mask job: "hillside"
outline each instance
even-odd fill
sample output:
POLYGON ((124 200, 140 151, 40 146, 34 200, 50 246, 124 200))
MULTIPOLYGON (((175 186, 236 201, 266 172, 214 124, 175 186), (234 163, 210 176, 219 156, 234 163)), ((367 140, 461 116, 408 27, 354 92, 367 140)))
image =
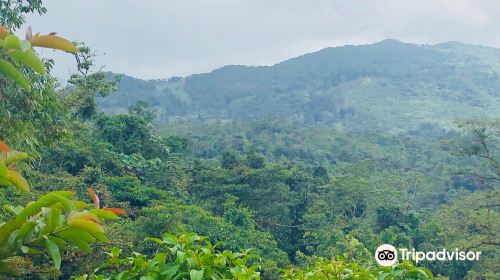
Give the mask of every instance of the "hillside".
POLYGON ((209 122, 216 120, 228 121, 270 118, 306 125, 335 127, 348 130, 377 130, 398 132, 435 124, 446 127, 457 118, 499 117, 500 112, 500 49, 469 45, 452 42, 434 45, 415 45, 392 40, 385 40, 378 43, 368 45, 327 48, 317 52, 290 59, 272 66, 226 66, 208 73, 194 75, 183 78, 177 77, 166 80, 154 80, 146 81, 124 76, 116 94, 97 101, 102 110, 111 113, 123 112, 137 100, 145 100, 158 107, 161 121, 185 119, 209 122))

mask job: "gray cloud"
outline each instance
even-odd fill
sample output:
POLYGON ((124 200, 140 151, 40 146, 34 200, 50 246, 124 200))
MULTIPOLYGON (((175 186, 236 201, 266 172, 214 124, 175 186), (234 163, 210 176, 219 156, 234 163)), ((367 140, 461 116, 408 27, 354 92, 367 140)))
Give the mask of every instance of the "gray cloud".
MULTIPOLYGON (((141 78, 164 78, 176 75, 184 76, 189 74, 205 72, 227 64, 268 65, 299 55, 331 46, 371 43, 389 38, 416 43, 434 43, 446 41, 454 41, 500 47, 500 2, 493 0, 421 0, 417 1, 383 0, 200 0, 165 1, 155 0, 45 0, 49 13, 43 16, 29 16, 28 21, 33 28, 43 33, 53 31, 73 40, 84 41, 103 55, 98 58, 100 64, 105 65, 107 70, 126 74, 141 78)), ((64 78, 75 69, 71 59, 66 55, 45 52, 44 56, 56 56, 57 64, 55 74, 64 78)))

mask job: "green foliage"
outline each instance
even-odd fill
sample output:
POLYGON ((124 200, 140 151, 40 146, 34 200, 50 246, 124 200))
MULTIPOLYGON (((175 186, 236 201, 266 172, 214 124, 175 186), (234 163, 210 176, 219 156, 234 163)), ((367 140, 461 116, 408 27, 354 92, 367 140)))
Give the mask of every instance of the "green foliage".
POLYGON ((146 120, 139 116, 135 115, 120 115, 112 116, 100 115, 95 122, 101 137, 106 141, 113 144, 117 152, 129 155, 136 153, 140 153, 147 159, 156 158, 166 158, 169 154, 169 148, 163 139, 162 139, 155 134, 152 127, 146 120))
POLYGON ((84 44, 78 44, 76 74, 72 75, 69 86, 56 95, 54 78, 50 77, 51 61, 40 60, 31 46, 54 48, 74 53, 77 49, 72 43, 54 35, 33 35, 29 29, 25 41, 11 33, 23 20, 24 13, 45 11, 39 1, 0 1, 2 20, 8 28, 0 28, 0 139, 7 139, 39 160, 28 166, 19 162, 26 154, 13 152, 0 141, 0 186, 0 203, 9 205, 0 210, 0 269, 7 273, 17 272, 27 279, 63 278, 88 273, 78 279, 260 279, 433 279, 429 271, 406 262, 384 269, 373 264, 373 252, 382 242, 416 249, 457 248, 482 250, 483 254, 479 262, 424 262, 436 274, 448 275, 451 279, 494 279, 498 273, 498 120, 460 121, 458 130, 451 126, 453 117, 497 116, 499 62, 497 50, 454 44, 419 46, 391 41, 365 46, 328 49, 268 67, 229 66, 206 74, 166 80, 139 81, 129 77, 122 78, 94 69, 96 54, 84 44), (127 209, 128 218, 109 225, 103 222, 126 212, 111 205, 127 209), (144 242, 145 237, 161 235, 165 232, 177 233, 144 242), (117 115, 97 114, 99 108, 117 115), (20 170, 29 170, 26 181, 20 170), (246 247, 260 256, 254 259, 246 247), (214 246, 207 239, 222 243, 214 246), (106 261, 104 251, 111 251, 106 261), (111 95, 119 87, 119 95, 111 95), (34 189, 33 193, 18 192, 34 189))
MULTIPOLYGON (((21 143, 18 148, 24 149, 37 157, 40 146, 49 144, 66 133, 65 128, 65 110, 56 96, 54 88, 54 79, 46 74, 46 68, 50 69, 52 65, 50 61, 43 63, 31 47, 40 47, 58 49, 70 52, 77 51, 74 45, 65 39, 54 35, 31 35, 31 27, 27 30, 26 40, 22 40, 3 27, 0 27, 0 75, 1 82, 0 95, 0 138, 8 137, 17 143, 21 143)), ((19 6, 27 5, 22 1, 17 1, 19 6)), ((38 1, 28 1, 38 5, 38 1)), ((31 11, 23 7, 22 11, 31 11)))
POLYGON ((104 97, 109 95, 116 91, 116 85, 119 81, 121 77, 117 76, 110 80, 105 73, 99 69, 100 70, 94 70, 94 62, 96 54, 88 47, 83 43, 77 43, 78 50, 75 54, 75 58, 77 62, 77 67, 78 73, 72 74, 68 82, 72 86, 66 89, 66 94, 65 102, 75 116, 83 120, 89 120, 97 115, 97 110, 95 98, 98 96, 100 97, 104 97))
POLYGON ((104 263, 96 270, 96 274, 80 276, 75 278, 80 280, 89 279, 102 279, 106 278, 119 279, 187 279, 199 280, 204 279, 260 279, 258 262, 253 260, 258 258, 248 251, 236 253, 227 250, 220 251, 217 244, 212 245, 206 237, 201 237, 193 233, 178 235, 165 234, 162 239, 156 238, 148 238, 147 241, 155 242, 159 248, 154 256, 150 259, 141 254, 135 253, 133 257, 120 258, 121 250, 115 247, 109 254, 110 259, 104 263))
POLYGON ((225 169, 232 169, 238 166, 239 164, 239 160, 237 154, 233 153, 235 152, 226 151, 222 156, 221 162, 221 166, 225 169))
MULTIPOLYGON (((162 205, 155 206, 144 209, 140 216, 132 226, 133 230, 139 233, 137 239, 158 235, 165 231, 179 234, 189 230, 207 236, 215 242, 223 242, 219 247, 229 250, 236 251, 244 250, 247 248, 254 248, 254 252, 262 257, 262 269, 267 278, 272 278, 279 274, 279 268, 289 263, 287 256, 283 251, 279 249, 275 238, 269 233, 260 231, 252 225, 250 220, 242 221, 248 223, 242 227, 237 223, 242 220, 228 221, 229 217, 236 216, 231 207, 227 208, 229 214, 222 218, 212 215, 211 213, 193 205, 185 205, 180 201, 169 197, 168 202, 163 202, 162 205)), ((144 247, 143 252, 151 252, 155 250, 146 244, 139 244, 138 247, 144 247)))
MULTIPOLYGON (((13 275, 20 275, 20 271, 15 269, 15 264, 19 257, 39 258, 40 256, 47 255, 52 259, 57 270, 61 267, 61 250, 67 250, 68 246, 75 246, 87 252, 91 251, 89 244, 99 241, 104 242, 108 241, 100 224, 103 219, 117 218, 114 214, 98 209, 89 210, 86 203, 73 199, 74 193, 65 191, 57 191, 45 194, 37 200, 29 203, 24 207, 19 207, 8 205, 3 205, 9 214, 0 226, 0 262, 2 269, 0 274, 13 275)), ((27 181, 16 171, 14 163, 27 158, 26 154, 8 150, 0 153, 0 184, 7 187, 13 185, 25 191, 29 191, 27 181), (14 171, 16 176, 11 176, 14 171)), ((9 149, 2 141, 3 149, 9 149)))
POLYGON ((129 202, 133 206, 144 206, 148 205, 155 195, 154 190, 143 185, 141 183, 136 177, 130 176, 124 176, 122 177, 110 177, 106 178, 104 182, 108 189, 112 194, 115 200, 121 201, 125 201, 129 202))
POLYGON ((156 108, 151 108, 148 102, 143 101, 141 100, 142 101, 137 101, 135 104, 128 107, 128 111, 130 115, 136 115, 142 118, 147 122, 150 123, 156 118, 157 112, 156 108))
MULTIPOLYGON (((117 217, 113 213, 105 214, 95 209, 89 211, 86 203, 73 199, 74 192, 62 191, 48 193, 36 200, 29 202, 24 208, 5 204, 4 208, 9 214, 2 219, 0 226, 0 275, 18 276, 23 272, 18 268, 19 258, 25 258, 29 263, 29 259, 42 258, 46 256, 51 258, 57 271, 61 266, 61 250, 67 250, 68 246, 76 246, 85 251, 91 252, 90 244, 99 241, 108 242, 101 224, 101 220, 117 217)), ((3 75, 2 79, 16 83, 26 91, 30 91, 33 83, 27 79, 21 71, 22 66, 26 66, 41 75, 46 75, 45 66, 38 57, 31 47, 36 46, 75 52, 76 48, 72 43, 60 37, 53 35, 40 36, 39 34, 32 35, 30 27, 27 32, 26 40, 20 40, 14 35, 10 35, 6 28, 0 27, 0 41, 2 48, 0 55, 0 71, 3 75)), ((29 185, 17 168, 16 164, 29 156, 25 153, 13 151, 4 142, 0 140, 0 187, 7 187, 14 186, 24 191, 29 191, 29 185)), ((34 9, 43 10, 39 7, 26 8, 24 1, 18 1, 19 12, 13 9, 7 20, 11 20, 13 25, 22 23, 22 12, 28 12, 34 9)), ((10 2, 1 1, 1 9, 10 9, 10 2)), ((2 83, 1 92, 3 96, 5 89, 11 90, 2 83)), ((99 204, 95 202, 95 207, 99 209, 99 204)), ((7 98, 3 98, 8 102, 12 102, 7 98)), ((32 4, 39 5, 37 1, 32 4)))
POLYGON ((14 81, 25 90, 30 92, 31 86, 19 68, 12 64, 9 60, 28 67, 42 76, 46 73, 45 66, 35 52, 33 51, 32 46, 49 47, 55 49, 61 49, 66 51, 75 52, 78 50, 68 41, 54 35, 49 35, 41 36, 37 34, 31 36, 31 29, 28 29, 27 33, 26 40, 21 40, 15 35, 9 34, 7 30, 0 26, 0 43, 2 43, 2 51, 0 54, 1 59, 0 62, 0 72, 14 81))
POLYGON ((498 99, 500 87, 496 79, 500 72, 499 49, 453 43, 430 45, 409 44, 391 40, 386 40, 374 44, 358 46, 347 46, 330 48, 284 61, 276 65, 263 67, 227 66, 208 73, 194 75, 183 78, 176 77, 168 80, 141 80, 130 77, 124 77, 117 94, 99 101, 100 107, 108 113, 123 112, 131 104, 139 100, 144 100, 159 108, 159 120, 175 123, 185 121, 209 124, 215 122, 249 122, 255 120, 275 120, 316 127, 335 127, 350 131, 381 131, 393 134, 403 133, 441 133, 445 129, 454 127, 453 120, 483 117, 498 117, 498 99))
POLYGON ((0 3, 0 13, 3 17, 0 17, 0 25, 10 27, 8 28, 16 29, 20 28, 25 22, 25 15, 31 13, 37 13, 40 15, 45 14, 47 10, 42 4, 42 0, 2 0, 0 3))
POLYGON ((431 272, 427 269, 423 267, 416 267, 410 262, 405 261, 405 262, 386 268, 382 268, 370 265, 361 261, 347 261, 341 258, 328 260, 326 259, 318 258, 313 261, 313 265, 304 269, 291 268, 284 271, 283 279, 291 280, 300 279, 352 279, 364 279, 371 280, 380 279, 401 280, 405 279, 410 280, 417 280, 434 279, 431 272))

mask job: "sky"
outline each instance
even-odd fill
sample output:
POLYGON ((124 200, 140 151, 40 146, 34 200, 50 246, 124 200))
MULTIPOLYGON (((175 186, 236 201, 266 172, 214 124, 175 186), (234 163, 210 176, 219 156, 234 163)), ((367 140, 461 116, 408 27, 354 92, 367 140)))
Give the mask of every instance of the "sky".
MULTIPOLYGON (((27 21, 32 27, 34 32, 48 33, 55 32, 68 39, 84 42, 98 52, 97 67, 143 79, 159 79, 207 72, 223 66, 232 64, 251 65, 271 65, 287 59, 329 47, 348 45, 368 44, 387 39, 395 39, 410 43, 431 44, 448 41, 455 41, 496 47, 500 47, 500 1, 495 0, 321 0, 108 0, 44 0, 48 13, 42 16, 32 15, 27 17, 27 21)), ((66 54, 55 54, 51 51, 43 51, 42 56, 56 58, 56 66, 53 73, 63 80, 76 70, 72 57, 66 54)))

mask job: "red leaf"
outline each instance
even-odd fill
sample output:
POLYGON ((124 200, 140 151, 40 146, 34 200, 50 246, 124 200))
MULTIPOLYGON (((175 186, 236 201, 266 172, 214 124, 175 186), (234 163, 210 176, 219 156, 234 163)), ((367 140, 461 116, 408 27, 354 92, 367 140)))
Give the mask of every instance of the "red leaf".
POLYGON ((0 151, 5 152, 10 152, 11 150, 9 146, 4 142, 0 140, 0 151))
POLYGON ((99 209, 100 207, 100 200, 96 193, 95 192, 92 188, 88 188, 87 190, 90 196, 92 201, 93 201, 95 208, 99 209))
POLYGON ((124 210, 120 208, 103 208, 102 210, 108 211, 113 213, 117 215, 127 215, 127 212, 124 210))

